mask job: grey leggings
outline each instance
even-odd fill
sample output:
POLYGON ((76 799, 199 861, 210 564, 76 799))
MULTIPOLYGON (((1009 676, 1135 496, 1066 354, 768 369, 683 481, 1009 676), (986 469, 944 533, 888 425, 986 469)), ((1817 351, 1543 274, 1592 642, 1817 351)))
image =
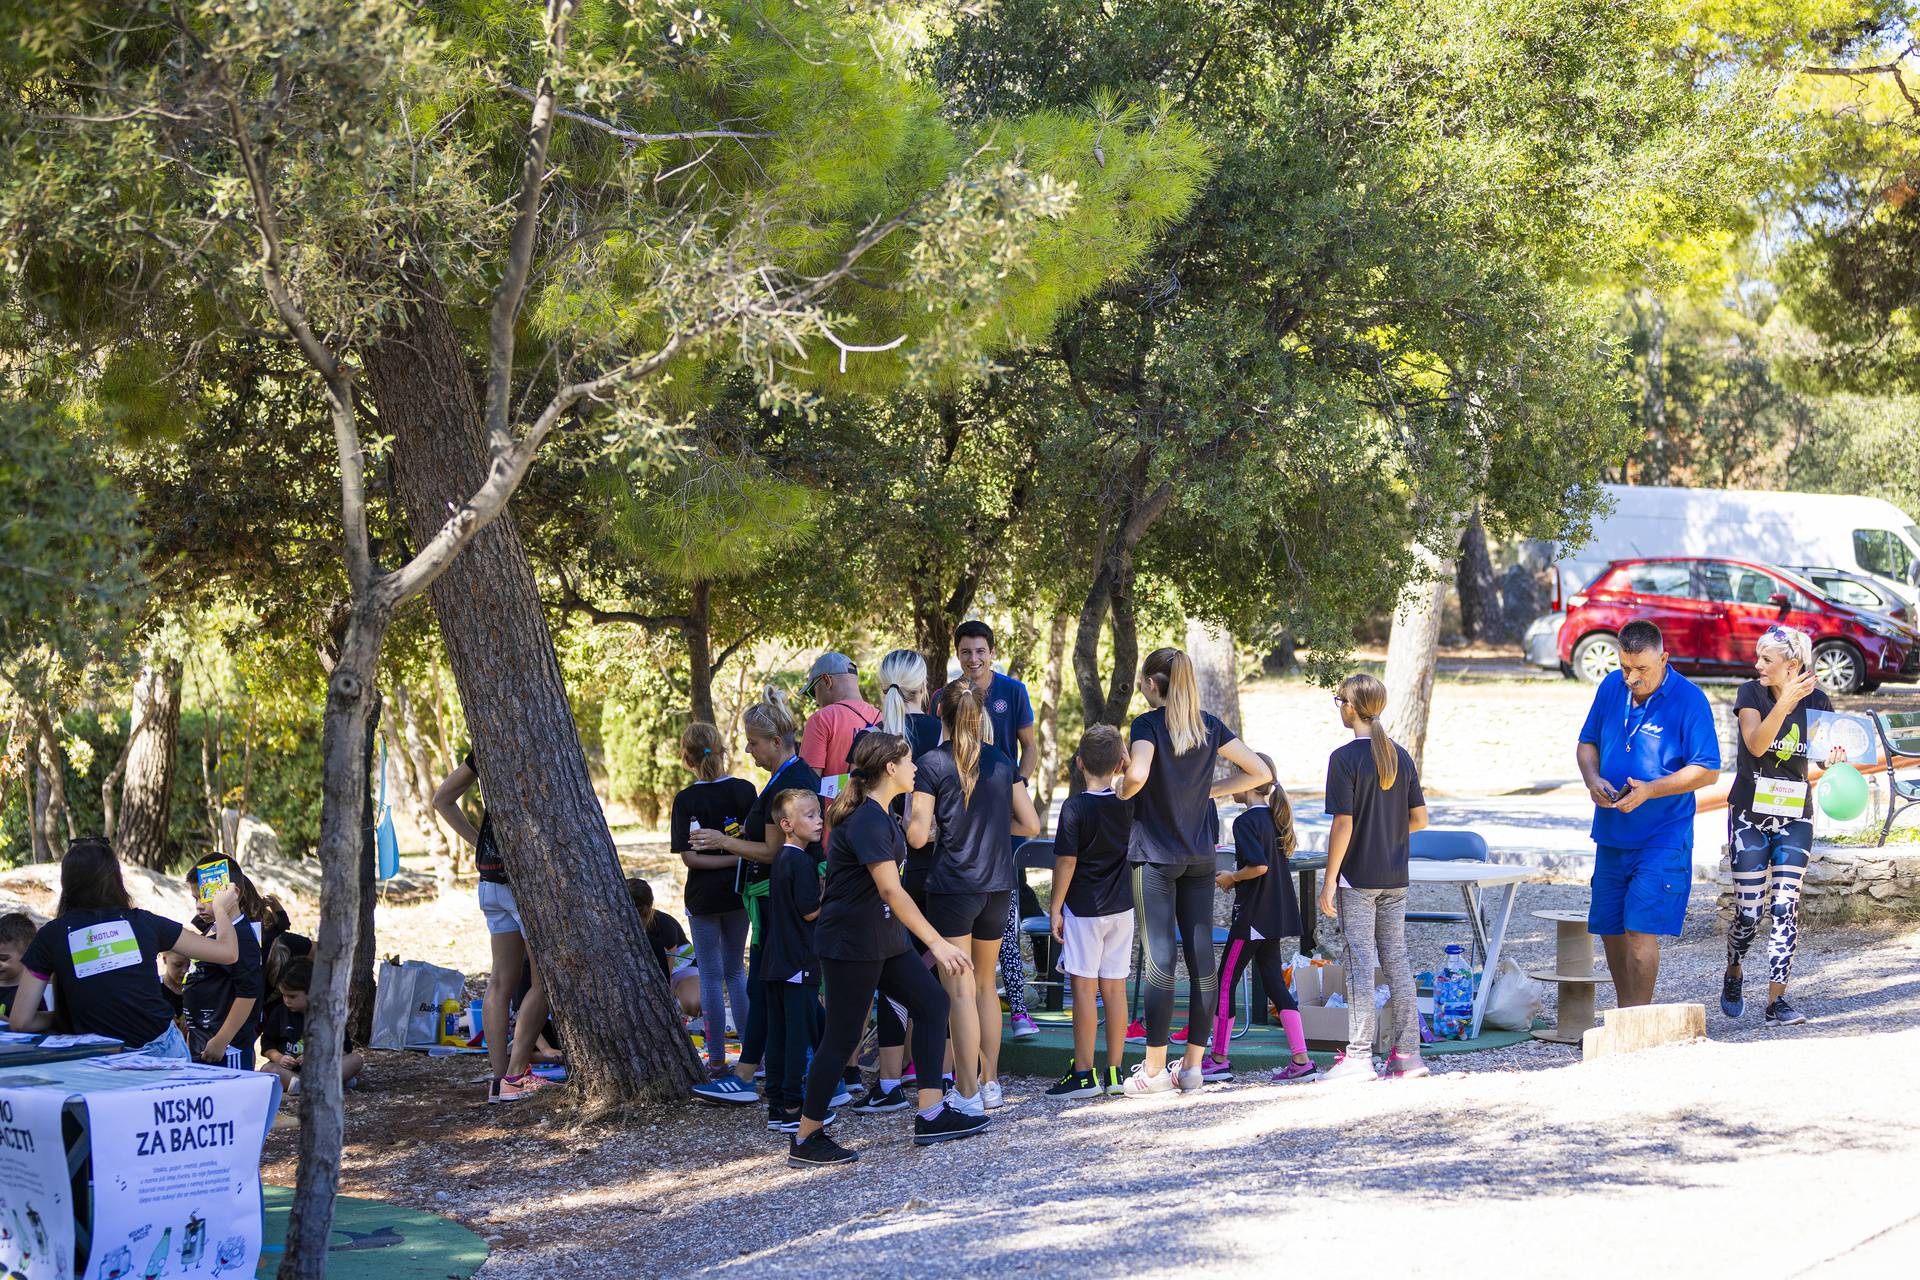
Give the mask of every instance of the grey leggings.
POLYGON ((1375 1037, 1375 966, 1384 971, 1391 994, 1386 1010, 1393 1049, 1403 1057, 1417 1056, 1420 1046, 1416 989, 1405 939, 1406 889, 1356 889, 1343 886, 1336 888, 1336 903, 1345 941, 1344 961, 1349 1028, 1348 1055, 1370 1060, 1375 1037))
POLYGON ((1212 1030, 1217 979, 1212 938, 1214 863, 1169 865, 1137 864, 1132 867, 1132 886, 1137 917, 1141 922, 1146 1044, 1160 1049, 1168 1045, 1175 998, 1176 926, 1184 947, 1189 979, 1188 1017, 1189 1045, 1206 1045, 1212 1030))
POLYGON ((724 1065, 726 1058, 725 1031, 729 1005, 738 1031, 744 1036, 747 1028, 747 979, 745 954, 749 922, 744 908, 719 914, 690 916, 692 939, 699 976, 702 1016, 707 1022, 705 1048, 709 1064, 724 1065))

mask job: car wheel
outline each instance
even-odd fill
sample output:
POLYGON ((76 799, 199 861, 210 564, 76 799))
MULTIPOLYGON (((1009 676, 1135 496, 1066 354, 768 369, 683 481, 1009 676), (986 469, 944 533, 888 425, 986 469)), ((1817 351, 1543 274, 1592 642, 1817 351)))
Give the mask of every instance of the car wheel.
POLYGON ((1864 682, 1865 661, 1858 651, 1844 641, 1827 641, 1815 647, 1813 654, 1813 672, 1819 687, 1832 696, 1858 693, 1864 682))
POLYGON ((1620 655, 1617 637, 1610 633, 1601 632, 1584 637, 1575 647, 1572 654, 1572 665, 1576 676, 1586 683, 1597 684, 1620 667, 1620 655))

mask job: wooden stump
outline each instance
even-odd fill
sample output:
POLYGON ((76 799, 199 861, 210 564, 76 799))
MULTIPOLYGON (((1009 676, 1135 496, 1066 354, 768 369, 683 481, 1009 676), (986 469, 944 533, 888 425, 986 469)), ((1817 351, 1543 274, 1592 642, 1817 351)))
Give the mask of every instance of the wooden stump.
POLYGON ((1588 1030, 1582 1039, 1583 1057, 1593 1058, 1704 1038, 1706 1034, 1705 1008, 1700 1003, 1661 1004, 1605 1011, 1604 1025, 1588 1030))

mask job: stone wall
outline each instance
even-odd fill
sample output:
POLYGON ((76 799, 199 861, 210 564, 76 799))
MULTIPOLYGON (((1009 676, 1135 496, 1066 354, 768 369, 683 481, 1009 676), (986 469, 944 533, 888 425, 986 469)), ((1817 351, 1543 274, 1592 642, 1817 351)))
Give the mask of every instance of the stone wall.
MULTIPOLYGON (((1876 912, 1920 914, 1920 848, 1906 843, 1881 848, 1816 843, 1802 887, 1801 916, 1857 915, 1876 912)), ((1724 849, 1713 879, 1721 888, 1718 903, 1722 920, 1731 919, 1734 909, 1730 862, 1724 849)))

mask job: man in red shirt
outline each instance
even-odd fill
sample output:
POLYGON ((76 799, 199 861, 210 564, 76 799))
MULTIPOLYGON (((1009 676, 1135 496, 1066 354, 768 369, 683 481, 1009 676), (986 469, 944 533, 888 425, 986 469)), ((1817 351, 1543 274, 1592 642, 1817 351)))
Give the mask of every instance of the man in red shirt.
POLYGON ((805 722, 800 749, 801 757, 823 780, 847 773, 851 746, 857 733, 880 724, 880 711, 860 697, 857 667, 847 655, 830 651, 821 655, 811 666, 806 691, 819 707, 805 722))

